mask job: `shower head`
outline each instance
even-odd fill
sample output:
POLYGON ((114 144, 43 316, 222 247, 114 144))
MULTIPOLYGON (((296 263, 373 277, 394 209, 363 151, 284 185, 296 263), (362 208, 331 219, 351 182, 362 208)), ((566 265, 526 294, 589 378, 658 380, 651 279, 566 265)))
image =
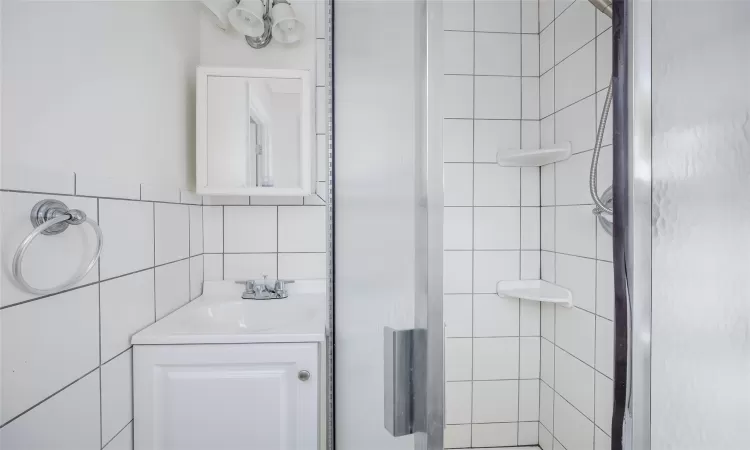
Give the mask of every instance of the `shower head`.
POLYGON ((612 0, 589 0, 590 3, 594 5, 597 9, 606 15, 611 18, 612 16, 612 0))

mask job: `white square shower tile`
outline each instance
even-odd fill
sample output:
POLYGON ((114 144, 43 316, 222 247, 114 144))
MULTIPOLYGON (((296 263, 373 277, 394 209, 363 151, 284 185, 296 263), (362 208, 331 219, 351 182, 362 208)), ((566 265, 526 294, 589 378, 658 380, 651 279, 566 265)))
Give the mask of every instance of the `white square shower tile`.
POLYGON ((0 433, 0 446, 5 450, 55 449, 96 450, 101 449, 100 426, 100 393, 99 372, 96 370, 4 427, 0 433), (75 413, 71 414, 71 406, 75 406, 75 413))
POLYGON ((2 332, 2 423, 6 422, 98 366, 98 345, 99 325, 98 286, 89 286, 16 306, 0 311, 0 328, 2 332))
POLYGON ((443 149, 445 162, 473 162, 473 137, 474 133, 473 129, 474 125, 472 120, 462 119, 447 119, 443 121, 443 149))
POLYGON ((596 294, 596 314, 614 321, 614 272, 612 263, 603 261, 597 261, 596 268, 597 273, 596 294))
POLYGON ((443 37, 443 46, 444 50, 443 61, 445 74, 472 74, 474 66, 474 38, 473 33, 469 33, 458 31, 445 31, 443 37))
POLYGON ((485 208, 474 208, 474 228, 473 232, 474 240, 474 249, 487 250, 513 250, 521 248, 521 208, 513 207, 487 207, 485 208))
POLYGON ((469 207, 448 207, 443 210, 444 216, 444 250, 472 250, 472 232, 473 210, 469 207))
POLYGON ((535 421, 539 420, 539 380, 519 380, 519 421, 535 421))
POLYGON ((517 76, 521 75, 521 34, 487 33, 478 32, 474 34, 475 44, 475 67, 474 73, 478 75, 494 75, 517 76))
POLYGON ((472 382, 447 382, 445 388, 445 412, 447 424, 463 424, 472 422, 472 382))
POLYGON ((156 315, 157 320, 169 314, 184 305, 190 301, 190 284, 189 275, 190 269, 188 260, 183 260, 155 268, 155 293, 156 315))
POLYGON ((204 252, 209 253, 221 253, 224 251, 223 218, 224 211, 222 206, 203 206, 203 212, 204 252))
POLYGON ((555 22, 555 62, 558 63, 590 41, 595 38, 595 8, 583 0, 572 4, 555 22))
POLYGON ((472 340, 468 338, 452 338, 446 339, 445 348, 445 373, 446 381, 468 381, 472 380, 472 340))
POLYGON ((554 94, 555 102, 555 110, 559 110, 592 94, 595 92, 595 43, 591 42, 579 50, 574 53, 555 67, 555 90, 554 94))
POLYGON ((326 279, 327 275, 326 253, 280 253, 278 256, 278 276, 280 279, 303 280, 321 280, 326 279))
POLYGON ((517 337, 519 334, 519 300, 499 297, 495 294, 476 294, 474 298, 473 319, 474 323, 473 332, 473 337, 517 337))
POLYGON ((225 254, 223 263, 224 271, 224 280, 230 280, 239 281, 251 279, 259 279, 266 275, 269 279, 277 278, 277 266, 278 268, 277 254, 225 254))
POLYGON ((458 75, 445 75, 443 79, 443 90, 444 94, 443 101, 443 118, 473 118, 474 81, 472 76, 458 75))
POLYGON ((277 252, 277 207, 271 206, 226 206, 224 210, 224 252, 231 253, 277 252))
POLYGON ((569 308, 558 306, 556 307, 555 342, 558 346, 587 364, 594 366, 594 328, 595 316, 592 314, 577 308, 569 308))
POLYGON ((594 436, 594 427, 593 423, 572 406, 564 399, 560 396, 556 394, 554 405, 555 436, 566 449, 570 448, 584 450, 593 450, 594 436))
POLYGON ((611 321, 601 318, 596 318, 596 361, 595 366, 598 371, 611 378, 613 377, 614 355, 614 325, 611 321))
POLYGON ((503 167, 492 164, 476 164, 474 168, 474 206, 520 206, 520 168, 514 167, 503 167))
POLYGON ((574 305, 587 311, 591 312, 595 312, 596 268, 596 261, 591 259, 565 255, 563 254, 556 254, 556 284, 569 289, 572 293, 574 305))
POLYGON ((154 279, 154 269, 144 271, 101 283, 100 287, 101 291, 101 360, 106 361, 128 348, 132 335, 151 324, 155 322, 154 279))
POLYGON ((592 207, 588 205, 580 206, 561 206, 556 208, 555 215, 555 248, 557 252, 592 258, 596 257, 596 218, 591 212, 592 207))
POLYGON ((520 340, 520 367, 519 374, 521 379, 538 379, 540 376, 540 366, 541 354, 540 356, 541 340, 539 337, 522 337, 520 340))
POLYGON ((473 319, 473 303, 471 294, 455 295, 445 295, 443 300, 444 312, 445 332, 446 338, 472 337, 473 319))
POLYGON ((99 224, 106 233, 106 244, 103 248, 100 263, 102 280, 154 266, 154 204, 145 202, 100 199, 99 224))
POLYGON ((540 169, 536 167, 521 167, 521 205, 529 207, 540 207, 540 169))
POLYGON ((464 424, 462 425, 446 425, 444 429, 444 446, 446 449, 461 448, 466 448, 471 446, 471 424, 464 424))
POLYGON ((521 78, 517 77, 489 76, 480 76, 474 78, 474 101, 476 118, 483 119, 521 119, 521 78))
POLYGON ((518 420, 518 392, 519 382, 515 380, 510 381, 505 380, 501 381, 477 381, 473 383, 472 420, 473 423, 507 422, 514 422, 518 420))
POLYGON ((474 24, 474 7, 473 2, 468 2, 464 0, 447 0, 443 2, 443 26, 445 30, 457 30, 472 31, 474 24))
POLYGON ((595 409, 596 413, 595 420, 596 425, 606 433, 611 435, 611 425, 613 410, 613 384, 612 380, 597 372, 595 375, 595 409))
POLYGON ((203 229, 203 215, 202 206, 192 205, 189 208, 189 229, 190 233, 189 244, 190 256, 198 255, 203 253, 203 238, 204 234, 203 229))
POLYGON ((555 355, 555 390, 580 411, 584 413, 591 421, 594 417, 594 369, 580 361, 566 352, 557 348, 555 355))
POLYGON ((521 4, 519 0, 497 0, 493 1, 481 0, 476 0, 474 5, 475 11, 475 31, 486 31, 512 33, 520 33, 521 4))
POLYGON ((486 424, 472 424, 472 445, 474 448, 497 447, 515 446, 518 442, 517 433, 517 423, 488 423, 486 424))
POLYGON ((472 251, 446 251, 444 254, 444 291, 446 294, 455 293, 472 293, 472 251))
POLYGON ((326 206, 305 206, 303 207, 278 207, 278 252, 326 252, 326 206))
POLYGON ((520 121, 514 120, 474 120, 474 162, 483 162, 496 163, 498 152, 511 151, 517 151, 521 146, 521 134, 520 121))
POLYGON ((466 164, 446 163, 444 166, 444 200, 445 206, 472 206, 473 190, 473 168, 471 164, 466 164))
POLYGON ((128 350, 101 367, 101 404, 102 426, 102 444, 108 442, 133 419, 133 379, 132 350, 128 350))
POLYGON ((473 292, 478 293, 496 293, 496 285, 498 281, 520 280, 520 251, 475 251, 473 261, 474 261, 473 292))
POLYGON ((505 338, 475 338, 473 341, 473 380, 484 380, 519 379, 519 338, 503 337, 505 338))
POLYGON ((155 264, 159 265, 189 257, 190 251, 190 226, 189 205, 156 203, 154 204, 155 222, 155 264))

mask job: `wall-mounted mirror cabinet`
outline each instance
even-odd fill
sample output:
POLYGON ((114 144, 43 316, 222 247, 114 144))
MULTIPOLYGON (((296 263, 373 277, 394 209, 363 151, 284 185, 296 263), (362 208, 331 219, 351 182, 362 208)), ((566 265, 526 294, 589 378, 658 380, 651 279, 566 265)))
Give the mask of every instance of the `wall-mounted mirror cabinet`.
POLYGON ((198 193, 211 195, 274 196, 305 196, 314 192, 313 155, 314 144, 313 107, 313 93, 310 74, 304 70, 290 70, 199 67, 197 72, 196 103, 197 114, 196 167, 196 185, 198 193))

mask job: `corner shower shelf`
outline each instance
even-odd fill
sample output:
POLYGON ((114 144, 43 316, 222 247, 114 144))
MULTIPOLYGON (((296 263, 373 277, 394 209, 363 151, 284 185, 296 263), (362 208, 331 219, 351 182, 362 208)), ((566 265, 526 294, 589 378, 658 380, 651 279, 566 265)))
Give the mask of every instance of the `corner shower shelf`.
POLYGON ((498 296, 517 298, 527 300, 559 304, 569 308, 573 306, 571 291, 558 285, 542 280, 522 280, 520 281, 502 281, 498 282, 496 291, 498 296))
POLYGON ((536 167, 562 161, 567 159, 572 155, 571 143, 567 142, 553 148, 534 150, 514 150, 510 151, 504 150, 498 151, 497 156, 497 164, 502 166, 519 167, 536 167))

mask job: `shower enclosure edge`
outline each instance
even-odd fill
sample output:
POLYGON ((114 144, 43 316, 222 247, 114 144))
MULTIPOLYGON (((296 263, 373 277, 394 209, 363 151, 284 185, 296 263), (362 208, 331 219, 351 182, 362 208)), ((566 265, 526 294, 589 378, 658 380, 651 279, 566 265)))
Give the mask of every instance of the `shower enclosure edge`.
POLYGON ((614 251, 615 291, 615 344, 614 405, 612 443, 612 450, 651 450, 650 414, 651 410, 651 309, 652 194, 651 123, 652 106, 651 85, 651 0, 621 0, 614 3, 613 37, 614 51, 613 73, 615 82, 613 183, 615 203, 614 251))

